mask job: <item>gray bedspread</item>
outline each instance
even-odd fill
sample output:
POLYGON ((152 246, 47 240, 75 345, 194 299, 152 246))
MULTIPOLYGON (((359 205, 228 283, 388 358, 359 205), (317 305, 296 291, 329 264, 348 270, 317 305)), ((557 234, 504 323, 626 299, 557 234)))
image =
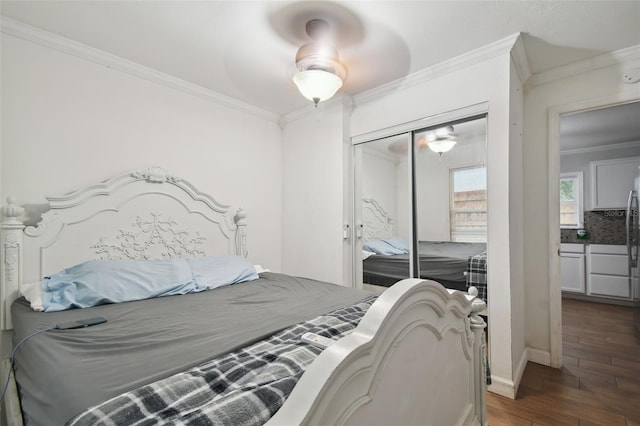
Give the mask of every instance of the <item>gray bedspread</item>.
POLYGON ((126 426, 138 424, 198 426, 205 425, 226 425, 259 426, 267 422, 282 406, 302 375, 323 350, 302 340, 301 336, 308 331, 335 340, 345 336, 356 327, 377 296, 369 296, 361 302, 292 326, 264 340, 199 365, 185 372, 177 374, 121 395, 86 411, 71 421, 68 426, 93 426, 97 425, 126 426))
POLYGON ((23 345, 16 355, 16 377, 20 390, 23 411, 28 425, 61 425, 83 410, 122 393, 169 376, 264 338, 292 325, 357 302, 371 293, 321 282, 271 273, 263 273, 258 280, 200 293, 49 313, 33 312, 24 299, 18 299, 12 306, 14 326, 14 343, 35 330, 68 321, 99 316, 107 318, 107 323, 88 328, 71 330, 57 330, 37 335, 23 345))
MULTIPOLYGON (((445 242, 419 241, 420 278, 436 280, 448 287, 462 290, 466 289, 466 282, 465 273, 467 269, 469 258, 486 250, 486 243, 445 242)), ((397 281, 410 276, 409 265, 409 255, 395 255, 391 256, 373 255, 363 261, 363 274, 366 282, 388 286, 397 281)))

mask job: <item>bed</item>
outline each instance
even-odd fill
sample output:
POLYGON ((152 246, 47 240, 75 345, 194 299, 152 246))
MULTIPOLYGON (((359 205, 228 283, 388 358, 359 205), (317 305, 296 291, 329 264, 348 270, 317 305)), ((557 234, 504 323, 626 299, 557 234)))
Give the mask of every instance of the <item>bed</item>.
MULTIPOLYGON (((363 200, 363 248, 367 254, 363 261, 363 282, 376 285, 388 287, 402 279, 410 276, 410 261, 408 251, 408 244, 396 236, 393 219, 375 199, 366 196, 363 200), (375 251, 366 250, 373 242, 375 251), (378 242, 387 244, 380 249, 378 242)), ((486 295, 486 243, 438 241, 418 241, 418 248, 421 278, 437 281, 445 287, 464 291, 471 286, 476 286, 481 293, 486 295)))
MULTIPOLYGON (((202 424, 205 420, 214 424, 486 424, 484 322, 477 314, 485 307, 472 288, 469 294, 446 289, 433 281, 407 279, 377 297, 358 289, 255 269, 247 259, 247 214, 241 209, 232 214, 230 208, 197 189, 191 183, 158 167, 124 173, 83 189, 49 199, 48 208, 36 225, 24 226, 23 210, 11 196, 2 210, 0 320, 2 328, 2 378, 12 372, 1 413, 8 425, 33 424, 129 424, 135 419, 162 424, 202 424), (118 265, 123 262, 192 264, 226 257, 250 264, 255 278, 196 292, 39 313, 19 292, 19 287, 69 270, 71 265, 118 265), (28 339, 16 353, 14 368, 8 358, 12 345, 33 333, 64 322, 104 316, 107 322, 86 328, 44 331, 28 339), (308 331, 333 340, 327 348, 312 345, 300 337, 308 331)), ((100 278, 112 273, 114 269, 100 270, 100 278)))

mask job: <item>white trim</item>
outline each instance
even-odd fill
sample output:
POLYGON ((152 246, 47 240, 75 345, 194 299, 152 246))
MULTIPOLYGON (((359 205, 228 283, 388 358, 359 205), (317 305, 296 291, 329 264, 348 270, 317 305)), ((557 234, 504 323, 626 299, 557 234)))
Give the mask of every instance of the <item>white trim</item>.
MULTIPOLYGON (((356 104, 366 103, 383 97, 399 89, 406 89, 449 74, 486 61, 503 54, 511 52, 518 39, 521 37, 520 32, 492 43, 424 69, 417 71, 406 76, 376 87, 372 89, 358 94, 354 96, 356 104)), ((520 64, 519 71, 524 70, 524 65, 520 64)), ((521 54, 517 57, 521 60, 521 54)))
POLYGON ((279 115, 200 86, 136 63, 106 52, 75 41, 17 21, 6 17, 2 15, 0 23, 0 32, 9 35, 69 54, 76 57, 122 72, 187 93, 242 112, 248 113, 273 122, 278 123, 279 115))
POLYGON ((561 150, 559 155, 566 155, 579 154, 591 152, 607 151, 615 149, 620 149, 635 148, 640 147, 640 141, 631 141, 633 142, 628 142, 588 147, 573 149, 561 150))
POLYGON ((491 392, 511 399, 515 399, 515 388, 514 383, 512 380, 497 376, 493 375, 491 377, 491 383, 488 387, 487 390, 491 392))
POLYGON ((514 383, 514 397, 516 395, 524 373, 528 362, 528 351, 526 348, 523 352, 521 357, 516 367, 514 378, 515 376, 514 383))
POLYGON ((547 366, 551 365, 550 364, 551 357, 550 352, 537 349, 529 348, 526 349, 528 361, 539 364, 547 366))
POLYGON ((511 51, 511 56, 513 63, 522 85, 525 85, 532 75, 531 69, 528 60, 524 43, 522 37, 518 37, 515 41, 513 48, 511 51))
POLYGON ((388 127, 357 135, 351 137, 351 143, 355 145, 405 133, 453 121, 460 120, 478 115, 486 115, 488 112, 488 102, 483 102, 477 104, 445 112, 420 119, 388 127))
POLYGON ((493 393, 512 399, 516 399, 517 392, 528 361, 528 355, 529 349, 524 350, 514 372, 514 380, 507 379, 499 376, 491 375, 491 385, 488 386, 488 390, 493 393))
POLYGON ((630 47, 607 53, 570 64, 534 74, 529 81, 528 84, 532 86, 538 85, 598 69, 617 64, 621 64, 633 60, 640 58, 640 44, 630 47))

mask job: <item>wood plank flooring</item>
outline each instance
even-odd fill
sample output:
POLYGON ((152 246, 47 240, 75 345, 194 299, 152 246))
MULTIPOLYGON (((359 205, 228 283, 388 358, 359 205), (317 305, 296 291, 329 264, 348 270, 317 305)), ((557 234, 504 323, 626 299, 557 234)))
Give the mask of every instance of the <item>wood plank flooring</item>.
POLYGON ((562 306, 563 328, 563 369, 554 369, 530 362, 526 367, 516 400, 512 400, 490 393, 487 398, 488 421, 491 426, 514 425, 603 425, 640 426, 640 337, 634 330, 632 308, 567 299, 563 299, 562 306))

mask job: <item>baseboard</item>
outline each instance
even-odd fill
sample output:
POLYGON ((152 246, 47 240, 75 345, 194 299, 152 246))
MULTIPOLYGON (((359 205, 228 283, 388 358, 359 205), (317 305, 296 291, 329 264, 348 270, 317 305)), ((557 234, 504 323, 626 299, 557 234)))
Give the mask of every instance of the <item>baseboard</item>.
POLYGON ((527 348, 527 359, 532 362, 543 365, 550 366, 551 364, 551 357, 550 352, 537 349, 527 348))
POLYGON ((521 357, 516 367, 515 374, 514 373, 515 378, 514 385, 514 395, 517 396, 517 392, 524 373, 527 365, 528 359, 529 354, 527 348, 523 352, 521 357))
POLYGON ((488 391, 512 399, 516 399, 517 392, 528 361, 529 350, 525 349, 515 369, 514 380, 512 380, 493 375, 491 377, 491 385, 488 386, 488 391))
POLYGON ((487 386, 487 390, 491 392, 511 399, 515 399, 515 388, 514 383, 512 380, 504 378, 495 375, 491 375, 491 385, 487 386))

